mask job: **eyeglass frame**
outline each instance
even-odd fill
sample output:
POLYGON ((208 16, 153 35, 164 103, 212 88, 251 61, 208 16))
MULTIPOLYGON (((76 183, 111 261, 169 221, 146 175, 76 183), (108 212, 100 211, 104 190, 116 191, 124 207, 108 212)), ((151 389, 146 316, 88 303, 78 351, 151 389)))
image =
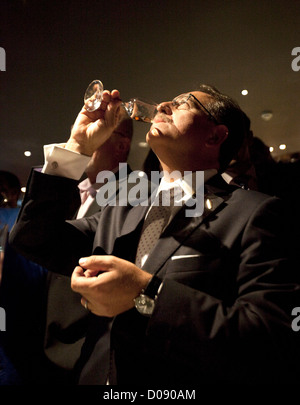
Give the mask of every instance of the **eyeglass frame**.
POLYGON ((222 125, 209 111, 203 104, 204 103, 201 103, 199 99, 191 93, 190 92, 186 101, 188 101, 191 97, 197 101, 202 108, 206 111, 209 116, 214 122, 217 125, 222 125))
MULTIPOLYGON (((192 97, 205 111, 209 116, 212 121, 217 125, 221 125, 223 124, 219 122, 200 101, 198 98, 191 93, 189 93, 186 100, 184 101, 186 102, 192 97)), ((173 102, 175 100, 174 98, 173 102)))

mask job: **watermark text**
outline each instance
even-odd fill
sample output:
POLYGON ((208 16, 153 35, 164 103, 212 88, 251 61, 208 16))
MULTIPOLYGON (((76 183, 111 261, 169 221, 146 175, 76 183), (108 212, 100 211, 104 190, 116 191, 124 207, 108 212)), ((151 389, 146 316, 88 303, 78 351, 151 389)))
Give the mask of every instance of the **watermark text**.
MULTIPOLYGON (((177 189, 174 201, 174 206, 185 206, 185 213, 186 217, 198 217, 202 215, 204 210, 204 171, 193 172, 185 171, 182 176, 178 170, 171 173, 160 171, 152 171, 149 179, 145 172, 137 171, 133 171, 128 174, 127 163, 119 163, 118 180, 112 171, 101 171, 97 176, 96 183, 103 184, 98 191, 96 197, 97 205, 104 206, 108 205, 113 206, 135 206, 139 205, 144 206, 159 204, 157 197, 157 189, 163 176, 170 185, 174 180, 178 185, 181 184, 177 189)), ((164 195, 161 204, 163 206, 170 206, 170 189, 164 195)))
POLYGON ((6 313, 4 308, 0 307, 0 331, 6 331, 6 313))
POLYGON ((193 389, 149 389, 141 391, 124 391, 112 388, 103 392, 103 400, 126 400, 132 403, 136 401, 141 399, 146 400, 167 400, 165 399, 174 400, 182 399, 187 400, 196 400, 196 391, 193 389))
POLYGON ((6 71, 6 53, 4 48, 0 47, 0 71, 6 71))
POLYGON ((296 56, 292 61, 291 66, 293 71, 298 72, 300 69, 300 47, 295 47, 294 49, 293 47, 292 53, 291 51, 292 56, 296 56))
POLYGON ((298 332, 300 329, 300 307, 294 307, 292 311, 291 315, 296 317, 292 320, 291 326, 293 330, 293 331, 298 332))

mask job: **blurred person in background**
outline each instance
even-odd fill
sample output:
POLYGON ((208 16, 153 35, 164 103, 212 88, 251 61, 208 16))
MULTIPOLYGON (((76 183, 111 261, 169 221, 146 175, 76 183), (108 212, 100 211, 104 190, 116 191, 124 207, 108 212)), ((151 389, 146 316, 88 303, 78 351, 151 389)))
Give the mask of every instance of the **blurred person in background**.
POLYGON ((19 213, 20 207, 19 200, 21 193, 21 186, 19 178, 13 173, 5 170, 0 170, 0 225, 7 224, 10 231, 19 213))
MULTIPOLYGON (((80 296, 71 289, 70 277, 49 271, 47 277, 47 311, 44 344, 45 358, 45 367, 44 384, 72 385, 79 379, 80 384, 94 385, 104 382, 108 371, 107 366, 109 359, 109 346, 111 322, 110 318, 100 318, 84 309, 80 302, 80 296), (86 364, 78 363, 83 344, 87 333, 87 329, 91 330, 91 324, 97 324, 92 337, 90 336, 91 345, 89 351, 86 355, 87 360, 86 364), (102 360, 106 357, 107 363, 102 360), (100 363, 98 358, 103 358, 100 363)), ((133 121, 125 115, 110 137, 93 154, 85 170, 85 178, 78 185, 80 196, 80 204, 74 218, 88 217, 103 209, 96 201, 97 192, 103 185, 101 174, 110 171, 115 177, 118 182, 124 180, 119 178, 119 163, 126 163, 129 155, 133 133, 133 121)), ((131 173, 131 168, 127 166, 127 173, 131 173)))

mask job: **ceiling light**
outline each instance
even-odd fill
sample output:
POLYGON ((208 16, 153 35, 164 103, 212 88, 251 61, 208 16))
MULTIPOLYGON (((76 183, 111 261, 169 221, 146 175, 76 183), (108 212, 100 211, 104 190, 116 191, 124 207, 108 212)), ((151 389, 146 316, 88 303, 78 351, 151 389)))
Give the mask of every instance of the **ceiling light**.
POLYGON ((270 146, 272 147, 269 147, 269 151, 272 153, 274 151, 274 147, 270 146))
POLYGON ((21 192, 25 193, 26 191, 26 187, 22 187, 21 190, 21 192))
POLYGON ((31 156, 31 152, 30 151, 26 151, 25 150, 24 155, 27 157, 31 156))
POLYGON ((279 149, 281 150, 285 150, 286 149, 286 145, 285 144, 281 144, 280 146, 279 144, 279 149))
POLYGON ((261 118, 265 121, 269 121, 273 116, 273 113, 270 111, 263 111, 261 114, 261 118))
POLYGON ((245 96, 248 95, 248 91, 249 90, 245 89, 241 91, 241 94, 245 96))

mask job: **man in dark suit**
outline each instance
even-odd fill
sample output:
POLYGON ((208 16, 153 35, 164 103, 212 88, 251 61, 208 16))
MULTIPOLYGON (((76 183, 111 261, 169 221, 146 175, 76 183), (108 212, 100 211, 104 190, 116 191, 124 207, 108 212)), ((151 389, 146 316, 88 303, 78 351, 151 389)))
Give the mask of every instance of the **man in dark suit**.
MULTIPOLYGON (((244 114, 232 99, 207 86, 201 86, 198 90, 179 95, 172 101, 158 104, 158 112, 145 139, 158 157, 165 174, 160 184, 159 189, 174 189, 176 203, 169 213, 158 241, 151 250, 140 252, 141 241, 147 233, 143 228, 154 211, 145 204, 135 205, 108 206, 99 213, 89 218, 71 220, 76 204, 76 180, 59 175, 60 162, 56 162, 51 174, 33 172, 20 217, 10 236, 10 240, 23 254, 62 274, 72 274, 72 288, 82 296, 82 305, 98 316, 112 318, 110 384, 157 385, 175 384, 285 382, 298 381, 297 366, 300 348, 298 335, 291 328, 291 310, 300 303, 299 277, 286 253, 287 236, 281 203, 278 199, 256 192, 233 187, 225 183, 218 174, 223 172, 243 142, 244 132, 244 114), (205 195, 201 194, 201 182, 197 184, 197 175, 204 172, 205 195), (203 209, 196 212, 191 204, 203 198, 203 209), (188 180, 189 175, 196 180, 196 184, 188 180)), ((75 122, 71 136, 66 145, 68 155, 72 150, 77 156, 91 156, 94 150, 109 137, 116 124, 119 108, 119 91, 105 92, 100 109, 90 114, 83 108, 75 122)), ((89 349, 93 334, 87 336, 82 353, 82 362, 89 349)))
MULTIPOLYGON (((47 294, 46 319, 44 345, 45 359, 45 365, 44 384, 48 379, 50 384, 56 383, 61 385, 72 384, 78 379, 80 384, 94 385, 105 379, 106 371, 103 360, 100 364, 98 358, 104 359, 106 355, 109 361, 109 345, 111 321, 107 318, 101 319, 85 310, 80 304, 80 296, 71 289, 70 276, 64 276, 50 270, 47 274, 47 294), (98 322, 97 333, 94 337, 94 346, 87 367, 83 367, 78 378, 76 364, 80 356, 82 346, 84 342, 88 326, 92 322, 98 322)), ((126 164, 130 150, 133 133, 133 121, 125 115, 111 135, 93 154, 85 170, 85 177, 78 185, 81 203, 75 217, 79 218, 91 216, 103 208, 97 203, 96 196, 98 191, 104 184, 97 174, 111 172, 117 181, 117 190, 124 179, 120 177, 119 164, 126 164)), ((50 147, 46 155, 46 161, 50 152, 53 158, 53 151, 50 147)), ((128 166, 127 173, 132 172, 128 166)))

